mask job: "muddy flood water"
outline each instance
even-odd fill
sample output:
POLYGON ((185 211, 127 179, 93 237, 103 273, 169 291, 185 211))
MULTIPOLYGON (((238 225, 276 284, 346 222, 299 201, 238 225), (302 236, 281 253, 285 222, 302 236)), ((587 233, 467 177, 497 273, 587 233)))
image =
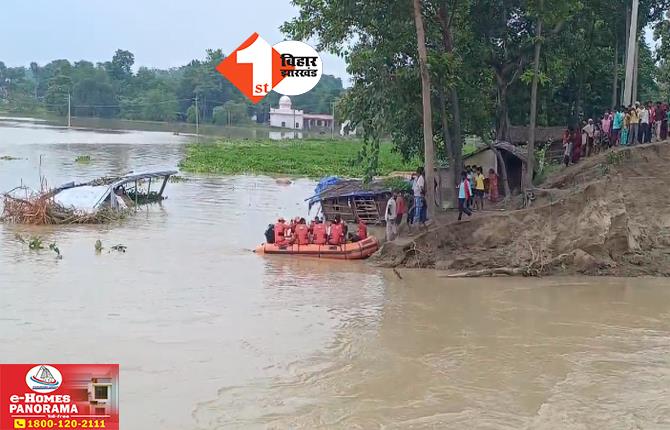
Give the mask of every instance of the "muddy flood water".
MULTIPOLYGON (((211 429, 670 429, 670 282, 666 279, 598 279, 576 278, 448 280, 430 272, 401 271, 403 278, 365 264, 259 257, 248 251, 261 241, 264 227, 278 215, 306 214, 305 200, 315 183, 303 179, 284 187, 267 177, 186 176, 191 180, 168 184, 166 200, 117 225, 32 228, 0 224, 0 362, 119 362, 122 429, 206 430, 211 429), (50 251, 32 252, 15 238, 15 234, 41 236, 57 243, 64 257, 58 261, 50 251), (124 243, 128 252, 95 254, 94 244, 99 238, 106 247, 124 243)), ((4 120, 0 122, 0 154, 22 159, 0 162, 0 191, 8 190, 20 184, 39 185, 39 169, 52 185, 111 174, 177 168, 188 138, 160 132, 105 133, 57 128, 29 122, 4 120), (74 163, 77 155, 91 155, 90 164, 74 163)))

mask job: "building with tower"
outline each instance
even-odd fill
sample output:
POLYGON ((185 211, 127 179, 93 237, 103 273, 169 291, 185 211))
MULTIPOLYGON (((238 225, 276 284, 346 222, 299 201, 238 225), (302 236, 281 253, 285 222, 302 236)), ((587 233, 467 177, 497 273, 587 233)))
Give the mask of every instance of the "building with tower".
POLYGON ((270 108, 270 127, 291 128, 301 130, 305 129, 322 130, 330 130, 333 126, 333 116, 328 114, 310 114, 306 113, 302 110, 293 109, 291 98, 285 95, 280 98, 278 108, 270 108))

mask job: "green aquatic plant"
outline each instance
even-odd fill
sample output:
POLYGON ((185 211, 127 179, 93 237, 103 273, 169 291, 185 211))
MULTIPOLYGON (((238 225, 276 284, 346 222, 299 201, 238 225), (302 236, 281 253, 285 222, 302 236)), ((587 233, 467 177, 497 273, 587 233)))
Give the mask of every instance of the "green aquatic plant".
MULTIPOLYGON (((39 236, 32 236, 27 240, 22 236, 16 232, 15 239, 21 243, 27 246, 29 250, 35 251, 39 251, 44 249, 44 243, 43 239, 39 236)), ((62 255, 58 246, 56 242, 52 242, 54 243, 49 244, 48 249, 52 251, 56 254, 56 259, 62 259, 62 255)))
POLYGON ((95 250, 97 254, 101 253, 103 249, 103 246, 101 240, 96 240, 95 245, 95 250))
POLYGON ((82 164, 86 164, 91 162, 91 156, 89 155, 80 155, 75 158, 75 162, 78 163, 82 164))
MULTIPOLYGON (((358 140, 318 140, 314 139, 275 141, 269 140, 250 141, 221 141, 205 144, 192 144, 188 146, 186 156, 179 166, 185 171, 201 173, 232 174, 276 174, 317 178, 333 175, 351 178, 363 178, 368 173, 366 163, 361 161, 358 156, 363 144, 358 140)), ((391 143, 380 143, 375 175, 386 175, 395 171, 415 171, 418 165, 422 164, 418 159, 404 160, 400 154, 394 151, 391 143)))
POLYGON ((29 249, 34 250, 39 250, 44 249, 43 242, 43 240, 38 236, 34 236, 29 239, 28 244, 29 249))

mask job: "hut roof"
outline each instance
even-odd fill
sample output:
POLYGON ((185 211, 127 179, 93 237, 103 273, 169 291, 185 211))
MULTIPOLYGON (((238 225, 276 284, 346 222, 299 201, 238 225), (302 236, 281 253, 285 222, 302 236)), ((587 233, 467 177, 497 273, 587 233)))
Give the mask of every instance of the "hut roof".
POLYGON ((494 142, 494 148, 505 151, 513 155, 519 159, 525 164, 527 163, 527 155, 526 151, 522 148, 518 146, 512 144, 508 142, 500 141, 494 142))
POLYGON ((392 191, 389 185, 383 181, 374 181, 366 184, 359 180, 341 180, 333 184, 328 185, 314 196, 318 200, 356 196, 372 196, 385 193, 388 193, 392 191))
MULTIPOLYGON (((550 127, 535 127, 535 141, 545 143, 543 142, 562 140, 562 138, 565 127, 557 126, 550 127)), ((515 144, 526 144, 528 140, 528 127, 524 126, 511 126, 509 129, 509 133, 510 141, 515 144)))

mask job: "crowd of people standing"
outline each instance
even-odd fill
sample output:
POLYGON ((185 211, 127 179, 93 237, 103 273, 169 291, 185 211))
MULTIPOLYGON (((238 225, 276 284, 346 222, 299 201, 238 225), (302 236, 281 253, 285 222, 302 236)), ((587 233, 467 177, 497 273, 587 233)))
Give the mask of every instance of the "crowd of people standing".
POLYGON ((590 119, 577 128, 571 126, 564 132, 563 141, 563 162, 567 166, 571 163, 577 163, 583 157, 587 157, 604 149, 621 145, 632 145, 666 140, 668 136, 668 124, 670 120, 670 108, 667 103, 649 101, 644 104, 637 102, 631 106, 621 106, 613 110, 607 110, 597 123, 590 119))

